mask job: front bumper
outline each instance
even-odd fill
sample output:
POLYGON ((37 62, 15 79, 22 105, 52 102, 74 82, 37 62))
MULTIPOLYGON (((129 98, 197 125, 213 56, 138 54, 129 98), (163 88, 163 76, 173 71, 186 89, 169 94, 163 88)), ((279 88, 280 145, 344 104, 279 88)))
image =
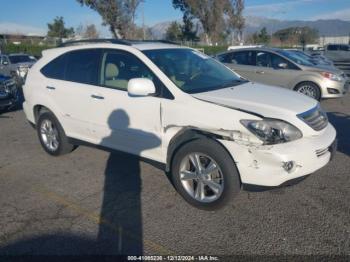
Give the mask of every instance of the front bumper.
POLYGON ((335 98, 342 97, 349 91, 350 85, 350 80, 348 79, 343 80, 345 81, 340 82, 328 80, 322 82, 321 87, 322 94, 322 98, 335 98), (336 93, 333 92, 335 91, 336 93))
POLYGON ((267 145, 259 146, 246 144, 235 141, 220 140, 221 143, 228 149, 236 163, 243 184, 248 184, 262 186, 278 186, 290 180, 305 176, 310 174, 325 166, 330 161, 332 153, 331 152, 334 148, 334 142, 336 139, 336 132, 333 125, 329 124, 326 128, 320 132, 319 136, 303 138, 289 143, 274 145, 267 145), (295 167, 292 171, 288 172, 284 169, 283 165, 291 160, 295 163, 295 167))

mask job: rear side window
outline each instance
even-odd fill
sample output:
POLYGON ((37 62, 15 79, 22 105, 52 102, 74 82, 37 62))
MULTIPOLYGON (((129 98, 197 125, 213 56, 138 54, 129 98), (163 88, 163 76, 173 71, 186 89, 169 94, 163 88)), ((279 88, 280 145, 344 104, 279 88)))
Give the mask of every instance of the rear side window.
POLYGON ((64 80, 65 64, 66 56, 68 55, 62 55, 60 56, 49 63, 41 69, 41 73, 46 77, 60 80, 64 80))
POLYGON ((86 50, 81 50, 69 52, 62 55, 52 61, 42 68, 41 71, 46 77, 56 79, 88 84, 94 85, 98 85, 98 81, 100 62, 100 57, 101 51, 97 49, 88 49, 86 50))
POLYGON ((243 65, 255 65, 255 62, 254 51, 243 51, 241 52, 237 52, 233 53, 232 58, 232 63, 243 65))

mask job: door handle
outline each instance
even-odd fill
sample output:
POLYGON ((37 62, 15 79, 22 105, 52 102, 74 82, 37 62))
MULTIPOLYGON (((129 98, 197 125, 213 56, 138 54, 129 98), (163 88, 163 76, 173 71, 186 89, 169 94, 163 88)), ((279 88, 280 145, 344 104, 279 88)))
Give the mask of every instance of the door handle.
POLYGON ((90 96, 94 99, 103 100, 104 98, 105 97, 98 95, 94 95, 94 94, 90 96))
POLYGON ((263 71, 256 71, 257 74, 265 74, 265 72, 263 71))
POLYGON ((47 89, 51 90, 55 90, 56 88, 52 86, 46 86, 47 89))

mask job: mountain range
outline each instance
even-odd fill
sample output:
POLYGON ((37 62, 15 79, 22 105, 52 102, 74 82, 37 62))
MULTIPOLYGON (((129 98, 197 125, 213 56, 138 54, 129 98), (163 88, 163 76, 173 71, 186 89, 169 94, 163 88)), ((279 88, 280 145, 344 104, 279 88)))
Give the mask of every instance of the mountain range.
MULTIPOLYGON (((269 33, 273 33, 281 29, 292 27, 300 27, 307 26, 314 29, 318 30, 320 36, 350 36, 350 21, 346 21, 337 19, 332 19, 311 21, 293 20, 281 20, 262 17, 251 16, 247 16, 246 21, 245 34, 250 34, 258 31, 265 27, 269 33)), ((159 39, 164 38, 167 30, 170 25, 173 21, 166 21, 153 25, 150 29, 154 38, 159 39)), ((182 21, 176 21, 180 23, 182 21)))

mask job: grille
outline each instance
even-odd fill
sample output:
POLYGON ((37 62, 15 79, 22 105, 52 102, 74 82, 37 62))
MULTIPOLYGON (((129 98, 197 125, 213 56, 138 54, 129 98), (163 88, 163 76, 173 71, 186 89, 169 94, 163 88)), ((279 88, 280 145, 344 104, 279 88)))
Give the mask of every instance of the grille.
POLYGON ((328 121, 327 114, 321 109, 319 105, 314 108, 310 110, 298 115, 299 118, 301 119, 312 128, 317 131, 319 131, 323 129, 328 125, 328 121))

